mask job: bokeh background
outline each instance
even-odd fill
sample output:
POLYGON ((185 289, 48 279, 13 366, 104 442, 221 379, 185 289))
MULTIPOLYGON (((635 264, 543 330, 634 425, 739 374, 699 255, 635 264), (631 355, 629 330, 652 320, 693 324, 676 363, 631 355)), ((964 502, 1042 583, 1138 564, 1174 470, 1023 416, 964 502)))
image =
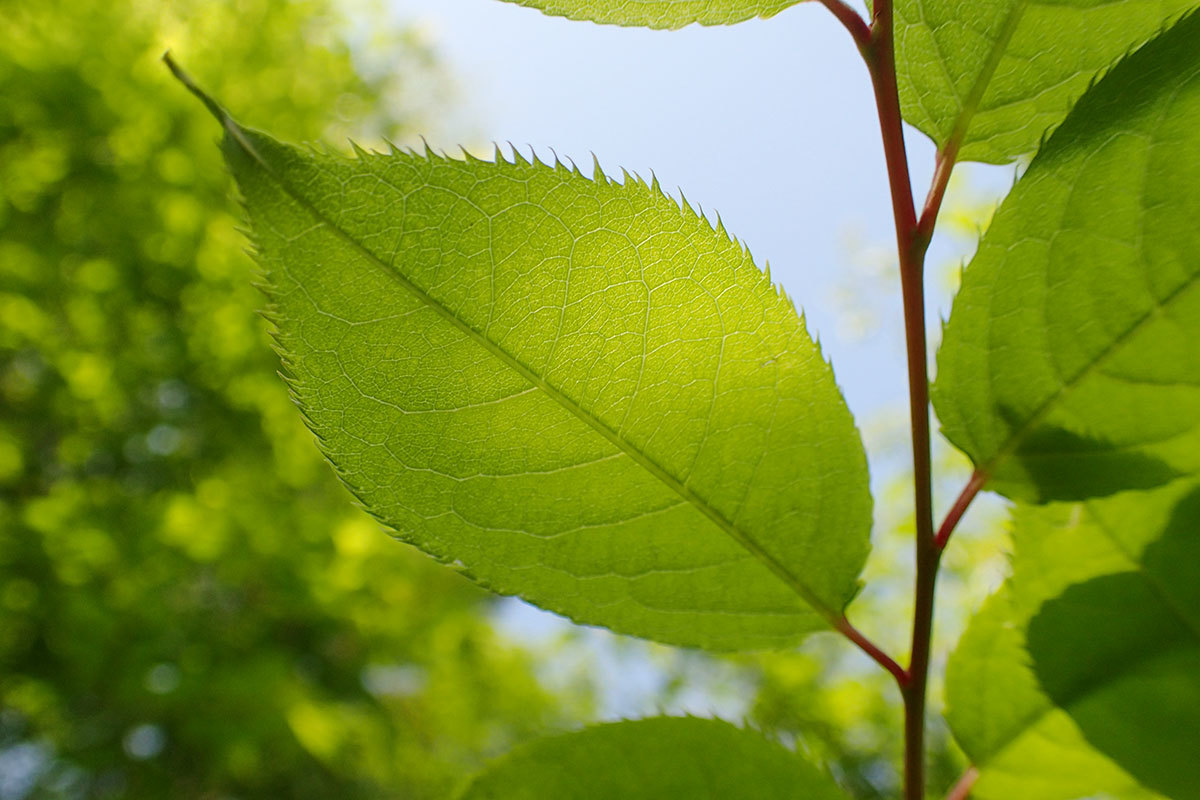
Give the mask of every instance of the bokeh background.
MULTIPOLYGON (((494 140, 578 160, 657 173, 707 209, 715 200, 729 227, 771 258, 773 273, 804 306, 833 359, 871 450, 879 517, 867 591, 851 610, 856 622, 898 653, 906 640, 910 540, 902 367, 886 196, 865 78, 843 33, 811 7, 733 29, 654 33, 575 25, 490 0, 299 0, 0 0, 0 798, 443 798, 486 760, 529 738, 599 720, 663 712, 717 715, 758 727, 827 766, 855 797, 892 795, 900 749, 898 697, 885 676, 834 636, 817 636, 796 652, 719 659, 576 627, 513 600, 494 598, 387 535, 353 505, 321 460, 278 378, 230 181, 221 166, 212 119, 169 76, 158 59, 166 48, 245 121, 295 141, 431 143, 489 153, 494 140), (824 74, 795 60, 836 59, 824 74)), ((984 503, 948 556, 939 642, 943 654, 967 613, 1000 577, 1003 540, 995 504, 984 503)), ((935 256, 942 307, 956 269, 1011 173, 974 172, 955 189, 935 256)), ((949 786, 964 764, 942 726, 933 724, 932 791, 949 786)), ((951 500, 964 465, 942 447, 943 506, 951 500)), ((927 167, 930 153, 916 144, 913 168, 927 167)))

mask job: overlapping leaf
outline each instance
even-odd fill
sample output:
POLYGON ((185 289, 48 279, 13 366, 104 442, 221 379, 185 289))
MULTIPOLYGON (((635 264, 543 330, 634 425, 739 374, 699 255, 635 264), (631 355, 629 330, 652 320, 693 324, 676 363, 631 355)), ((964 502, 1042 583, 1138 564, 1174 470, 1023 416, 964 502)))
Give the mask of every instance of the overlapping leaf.
MULTIPOLYGON (((1054 504, 1042 507, 1018 506, 1013 518, 1014 558, 1011 579, 972 621, 949 662, 947 673, 948 719, 960 744, 982 771, 975 795, 981 798, 1023 797, 1032 800, 1058 800, 1097 795, 1133 800, 1158 796, 1096 747, 1088 724, 1081 728, 1072 718, 1073 702, 1063 711, 1043 690, 1028 653, 1027 627, 1044 605, 1075 585, 1098 579, 1106 581, 1140 572, 1156 562, 1160 538, 1194 537, 1200 526, 1200 487, 1193 479, 1146 492, 1130 492, 1082 504, 1054 504)), ((1088 640, 1132 647, 1138 640, 1106 636, 1106 627, 1077 618, 1057 633, 1064 645, 1088 640)), ((1176 576, 1170 592, 1200 585, 1200 571, 1195 560, 1176 562, 1185 574, 1176 576)), ((1115 725, 1110 729, 1128 738, 1132 728, 1115 725)), ((1079 673, 1064 671, 1053 682, 1059 683, 1079 673)), ((1111 677, 1117 682, 1127 675, 1114 667, 1111 677)), ((1175 629, 1173 613, 1166 624, 1175 629)), ((1048 675, 1058 668, 1044 665, 1048 675)))
POLYGON ((1029 168, 999 211, 966 272, 944 336, 933 400, 947 436, 992 477, 988 486, 1018 499, 1077 499, 1163 483, 1174 476, 1200 471, 1200 225, 1200 47, 1200 16, 1193 15, 1130 57, 1088 93, 1029 168))
POLYGON ((600 23, 666 29, 677 29, 693 23, 704 25, 726 25, 744 21, 755 17, 770 17, 801 0, 505 0, 524 6, 536 8, 547 14, 600 23))
POLYGON ((1089 742, 1147 785, 1176 800, 1200 799, 1200 649, 1200 493, 1194 493, 1176 506, 1164 534, 1144 551, 1136 570, 1098 577, 1077 585, 1045 604, 1029 626, 1028 645, 1039 682, 1053 702, 1068 712, 1089 742))
POLYGON ((692 800, 777 800, 796 798, 807 800, 841 800, 847 796, 826 776, 794 754, 754 733, 721 721, 691 718, 653 718, 598 726, 574 733, 538 740, 501 759, 473 781, 460 800, 661 800, 665 798, 688 798, 692 800))
POLYGON ((895 7, 898 80, 905 119, 930 136, 940 147, 953 140, 961 143, 960 158, 1001 164, 1034 150, 1045 133, 1059 124, 1092 80, 1128 52, 1157 34, 1170 21, 1198 5, 1194 0, 946 0, 897 0, 895 7))
POLYGON ((298 401, 330 460, 365 507, 409 541, 497 591, 515 594, 580 621, 671 643, 726 649, 787 645, 834 619, 854 593, 868 545, 870 502, 862 444, 828 367, 792 307, 738 245, 699 216, 634 177, 619 186, 598 172, 595 181, 561 165, 449 158, 400 152, 343 157, 302 152, 237 126, 207 99, 226 127, 225 151, 244 195, 268 278, 279 343, 298 401))

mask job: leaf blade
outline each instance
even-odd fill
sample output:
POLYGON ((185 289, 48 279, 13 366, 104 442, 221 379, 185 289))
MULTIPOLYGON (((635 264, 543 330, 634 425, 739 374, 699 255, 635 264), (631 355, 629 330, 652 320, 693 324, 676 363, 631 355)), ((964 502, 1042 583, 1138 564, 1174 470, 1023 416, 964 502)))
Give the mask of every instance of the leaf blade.
POLYGON ((945 331, 932 398, 946 435, 991 477, 989 487, 1020 500, 1065 500, 1153 486, 1200 469, 1200 350, 1194 343, 1200 328, 1200 265, 1190 256, 1200 244, 1192 220, 1200 207, 1200 168, 1188 156, 1200 143, 1193 127, 1200 118, 1200 62, 1189 42, 1200 26, 1194 14, 1124 62, 1090 92, 1049 142, 1002 206, 968 269, 945 331))
POLYGON ((953 0, 901 0, 896 5, 897 76, 905 119, 931 137, 940 148, 954 142, 960 159, 1003 164, 1035 150, 1043 137, 1059 125, 1088 85, 1125 54, 1152 38, 1164 27, 1196 5, 1192 0, 1161 3, 1138 0, 1063 3, 1010 0, 970 3, 953 0))
POLYGON ((678 29, 690 24, 698 24, 706 26, 734 24, 758 17, 763 18, 770 17, 802 0, 639 0, 633 3, 610 0, 504 0, 511 3, 540 10, 547 15, 565 17, 573 20, 625 26, 648 27, 654 29, 678 29))
MULTIPOLYGON (((1200 490, 1192 479, 1149 491, 1129 492, 1080 504, 1018 505, 1013 518, 1014 557, 1011 577, 973 619, 950 659, 947 670, 948 720, 957 740, 982 772, 975 792, 982 798, 1021 796, 1039 800, 1060 800, 1094 794, 1130 799, 1160 797, 1130 766, 1092 744, 1092 736, 1074 720, 1070 711, 1057 707, 1043 688, 1030 653, 1029 626, 1043 608, 1072 587, 1141 569, 1161 539, 1183 535, 1195 521, 1200 490)), ((1097 628, 1075 619, 1076 636, 1090 636, 1097 628)), ((1176 560, 1182 569, 1194 570, 1194 563, 1176 560)), ((1065 642, 1076 638, 1063 633, 1065 642)))
POLYGON ((717 720, 660 717, 595 726, 578 732, 537 740, 500 759, 475 778, 460 796, 460 800, 529 800, 551 797, 573 800, 633 800, 668 797, 717 798, 737 797, 752 800, 803 797, 807 800, 837 800, 847 796, 825 775, 796 755, 754 733, 717 720))
POLYGON ((443 560, 457 560, 476 581, 504 593, 515 593, 574 619, 668 642, 719 649, 775 646, 792 642, 834 620, 853 594, 868 542, 870 504, 862 446, 828 368, 791 307, 734 241, 642 181, 589 180, 561 165, 360 152, 357 160, 301 154, 226 118, 226 153, 247 201, 269 277, 277 337, 296 397, 331 462, 364 506, 407 540, 443 560), (620 293, 636 282, 607 280, 603 269, 632 267, 669 288, 666 312, 626 302, 620 293), (571 295, 549 276, 512 267, 561 260, 564 246, 582 266, 571 295), (646 321, 634 348, 610 350, 603 334, 627 335, 629 308, 646 321), (680 251, 688 270, 715 284, 725 306, 710 292, 681 291, 697 281, 679 271, 680 251), (438 284, 439 271, 466 252, 484 259, 438 284), (719 338, 695 324, 696 301, 720 322, 719 338), (343 202, 365 186, 394 202, 343 202), (509 227, 496 222, 513 208, 538 220, 509 227), (614 231, 642 242, 632 257, 613 244, 614 231), (475 211, 456 217, 445 209, 461 202, 475 211), (512 303, 477 302, 507 290, 512 303), (402 256, 407 273, 399 280, 392 269, 402 256), (691 324, 695 341, 674 335, 691 324), (708 400, 695 415, 697 390, 708 400), (430 250, 431 237, 452 243, 430 250), (304 192, 323 198, 320 211, 304 192), (394 197, 404 179, 410 191, 394 197))
POLYGON ((1177 800, 1200 798, 1200 766, 1194 756, 1200 749, 1200 589, 1200 537, 1200 494, 1194 493, 1177 505, 1167 530, 1144 551, 1135 570, 1100 576, 1068 588, 1064 593, 1044 604, 1029 626, 1028 639, 1035 674, 1050 699, 1072 717, 1090 743, 1151 788, 1177 800))

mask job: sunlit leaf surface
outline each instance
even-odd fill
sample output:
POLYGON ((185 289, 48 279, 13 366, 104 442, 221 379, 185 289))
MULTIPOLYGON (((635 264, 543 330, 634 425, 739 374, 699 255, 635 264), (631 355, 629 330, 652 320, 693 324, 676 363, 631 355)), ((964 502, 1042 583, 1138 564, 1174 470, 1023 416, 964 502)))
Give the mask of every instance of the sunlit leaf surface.
POLYGON ((744 21, 756 17, 770 17, 801 0, 505 0, 513 3, 542 10, 546 14, 599 23, 667 29, 677 29, 693 23, 704 25, 726 25, 744 21))
POLYGON ((785 646, 834 619, 852 596, 868 544, 870 509, 865 460, 858 435, 828 367, 790 303, 726 233, 635 177, 618 184, 598 173, 595 181, 563 165, 447 158, 427 153, 358 154, 356 159, 302 152, 226 121, 226 155, 244 194, 268 278, 279 343, 297 399, 329 459, 366 508, 411 542, 499 592, 512 593, 577 620, 667 642, 721 649, 785 646))

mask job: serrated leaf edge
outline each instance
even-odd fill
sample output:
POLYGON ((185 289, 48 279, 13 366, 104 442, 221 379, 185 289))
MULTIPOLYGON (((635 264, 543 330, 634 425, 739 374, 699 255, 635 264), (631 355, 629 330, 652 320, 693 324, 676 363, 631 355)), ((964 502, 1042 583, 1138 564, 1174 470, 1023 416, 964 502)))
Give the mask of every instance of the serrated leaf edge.
MULTIPOLYGON (((832 627, 837 628, 842 616, 839 609, 831 608, 783 564, 734 523, 644 453, 631 445, 604 423, 587 412, 523 364, 458 317, 424 290, 387 265, 331 220, 273 170, 248 139, 247 133, 220 104, 200 88, 173 60, 168 53, 163 58, 175 76, 205 105, 221 124, 227 137, 291 198, 385 274, 486 351, 541 390, 694 507, 774 574, 832 627)), ((695 212, 683 196, 678 200, 663 192, 655 179, 652 186, 639 176, 625 172, 624 187, 658 195, 671 201, 680 213, 701 220, 715 233, 740 249, 748 260, 749 250, 722 228, 716 229, 706 217, 695 212)), ((531 162, 513 147, 514 160, 505 163, 572 172, 584 179, 603 184, 614 183, 602 170, 597 159, 593 178, 588 178, 575 166, 569 167, 557 160, 553 166, 542 163, 535 153, 531 162)), ((325 442, 299 401, 289 359, 276 332, 273 336, 286 373, 281 373, 289 388, 306 424, 321 443, 325 442)), ((384 525, 389 523, 370 511, 351 478, 334 463, 335 471, 365 510, 384 525)), ((795 308, 790 298, 775 284, 762 275, 777 297, 795 308)), ((424 159, 454 161, 449 156, 435 154, 426 142, 424 159)), ((359 157, 372 155, 354 145, 359 157)), ((391 144, 392 156, 405 152, 391 144)), ((278 322, 268 310, 268 317, 278 330, 278 322)), ((468 153, 465 160, 484 162, 468 153)), ((498 146, 495 151, 498 161, 504 157, 498 146)), ((815 341, 821 361, 829 366, 815 341)))

